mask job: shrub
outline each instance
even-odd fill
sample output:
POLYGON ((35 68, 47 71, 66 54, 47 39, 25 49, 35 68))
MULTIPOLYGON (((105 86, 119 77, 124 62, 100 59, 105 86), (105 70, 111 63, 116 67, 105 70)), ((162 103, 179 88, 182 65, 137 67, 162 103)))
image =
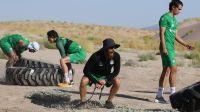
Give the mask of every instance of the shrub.
POLYGON ((1 51, 0 52, 0 59, 6 59, 7 58, 5 54, 1 51))
POLYGON ((156 60, 156 56, 152 53, 148 53, 146 54, 142 54, 138 56, 140 62, 141 61, 145 61, 152 60, 156 60))

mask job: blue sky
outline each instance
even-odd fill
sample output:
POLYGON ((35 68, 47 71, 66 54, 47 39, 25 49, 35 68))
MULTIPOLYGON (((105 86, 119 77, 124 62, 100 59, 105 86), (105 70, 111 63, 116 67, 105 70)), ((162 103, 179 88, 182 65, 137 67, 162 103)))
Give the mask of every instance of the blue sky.
MULTIPOLYGON (((171 0, 0 0, 0 21, 5 21, 28 20, 45 20, 64 21, 76 23, 93 24, 101 25, 120 26, 137 28, 141 28, 151 26, 157 24, 160 16, 164 13, 168 11, 168 5, 171 0)), ((183 19, 195 17, 200 17, 200 12, 199 14, 200 9, 199 4, 200 4, 200 0, 182 0, 184 4, 184 7, 181 14, 177 17, 178 21, 182 21, 183 19)))

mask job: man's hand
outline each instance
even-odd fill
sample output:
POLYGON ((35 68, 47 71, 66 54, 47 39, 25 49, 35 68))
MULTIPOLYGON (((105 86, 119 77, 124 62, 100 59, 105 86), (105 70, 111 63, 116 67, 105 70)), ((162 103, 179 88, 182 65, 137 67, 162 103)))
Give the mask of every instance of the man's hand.
POLYGON ((13 64, 15 64, 19 59, 19 58, 16 54, 13 59, 13 64))
POLYGON ((163 51, 164 54, 167 55, 168 55, 168 52, 166 48, 164 48, 163 51))
POLYGON ((101 85, 105 85, 106 83, 106 81, 104 80, 100 80, 98 81, 101 85))
POLYGON ((193 46, 187 45, 186 44, 186 48, 189 50, 193 50, 195 48, 193 46))
POLYGON ((98 83, 96 83, 95 86, 96 88, 100 89, 105 85, 102 85, 98 83))

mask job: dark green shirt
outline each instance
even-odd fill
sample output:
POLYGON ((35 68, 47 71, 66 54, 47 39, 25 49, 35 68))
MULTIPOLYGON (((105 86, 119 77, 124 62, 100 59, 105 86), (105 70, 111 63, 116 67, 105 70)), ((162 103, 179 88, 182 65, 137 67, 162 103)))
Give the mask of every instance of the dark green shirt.
POLYGON ((101 50, 98 51, 93 54, 92 55, 87 62, 85 66, 83 71, 85 75, 85 76, 89 77, 92 81, 96 82, 96 81, 93 77, 94 74, 97 77, 101 76, 105 76, 107 81, 109 82, 119 74, 120 68, 120 57, 119 53, 115 52, 113 59, 109 60, 110 59, 106 59, 106 58, 103 51, 101 50))
POLYGON ((60 37, 56 40, 56 46, 58 49, 60 53, 61 57, 64 57, 68 55, 68 54, 72 54, 80 51, 81 49, 82 51, 82 48, 78 43, 74 42, 71 43, 68 49, 65 49, 65 45, 66 45, 68 41, 70 41, 68 38, 60 37))

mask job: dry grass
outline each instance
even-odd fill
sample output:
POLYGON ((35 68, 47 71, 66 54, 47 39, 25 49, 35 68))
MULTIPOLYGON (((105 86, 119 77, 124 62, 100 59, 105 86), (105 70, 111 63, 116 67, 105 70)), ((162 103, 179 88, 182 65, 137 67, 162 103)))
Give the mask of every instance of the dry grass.
POLYGON ((0 59, 6 59, 7 58, 4 53, 0 50, 0 59))
POLYGON ((0 31, 0 35, 1 37, 6 34, 12 34, 17 33, 22 35, 30 39, 31 40, 39 40, 40 43, 45 47, 50 49, 55 48, 55 46, 51 44, 50 44, 45 40, 46 38, 46 32, 50 30, 55 29, 59 34, 61 36, 67 37, 78 42, 81 45, 89 52, 95 51, 94 50, 96 45, 97 46, 101 46, 102 44, 102 40, 109 37, 110 38, 114 38, 114 40, 118 43, 119 43, 124 47, 139 49, 149 49, 153 48, 153 49, 157 48, 158 44, 151 44, 157 42, 153 40, 153 36, 157 32, 153 31, 143 30, 131 28, 115 27, 107 26, 95 25, 77 24, 64 22, 44 21, 31 21, 27 20, 27 21, 5 22, 0 22, 0 29, 4 29, 0 31), (149 37, 150 39, 147 38, 149 37))
POLYGON ((104 38, 108 37, 115 38, 122 38, 127 37, 131 38, 140 37, 147 35, 153 35, 156 33, 153 31, 143 30, 119 27, 104 26, 98 25, 92 25, 78 24, 63 22, 56 22, 50 21, 52 22, 46 21, 18 21, 16 22, 0 22, 0 28, 5 30, 2 30, 0 31, 1 37, 3 33, 4 34, 19 33, 24 35, 27 36, 35 38, 36 37, 46 37, 46 32, 49 30, 54 29, 59 32, 59 34, 66 37, 70 37, 74 35, 80 36, 84 38, 93 37, 104 38))

